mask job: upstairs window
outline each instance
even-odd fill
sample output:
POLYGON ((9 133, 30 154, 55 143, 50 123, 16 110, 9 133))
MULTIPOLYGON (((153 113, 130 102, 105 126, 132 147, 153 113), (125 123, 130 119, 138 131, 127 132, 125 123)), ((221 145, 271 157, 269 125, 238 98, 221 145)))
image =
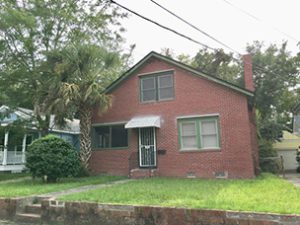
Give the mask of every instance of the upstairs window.
POLYGON ((157 73, 159 74, 141 76, 140 79, 140 96, 141 102, 152 102, 156 101, 169 100, 174 98, 174 87, 173 72, 164 72, 162 73, 157 73))

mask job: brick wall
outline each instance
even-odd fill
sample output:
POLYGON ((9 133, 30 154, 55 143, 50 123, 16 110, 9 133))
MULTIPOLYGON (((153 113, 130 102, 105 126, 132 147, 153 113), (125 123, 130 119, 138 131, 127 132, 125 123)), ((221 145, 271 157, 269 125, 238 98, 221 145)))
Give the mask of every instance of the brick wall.
POLYGON ((54 224, 57 222, 67 225, 83 225, 87 224, 102 225, 296 225, 300 224, 300 215, 285 215, 266 213, 238 212, 232 211, 195 209, 147 206, 114 205, 79 202, 68 202, 58 205, 49 201, 42 201, 42 222, 49 224, 54 224))
POLYGON ((16 199, 4 198, 0 198, 0 218, 3 219, 11 219, 15 216, 17 208, 17 204, 18 200, 16 199))
MULTIPOLYGON (((202 78, 189 74, 190 73, 152 57, 141 69, 121 83, 119 86, 112 91, 112 107, 105 113, 101 115, 94 111, 93 123, 105 123, 123 121, 128 121, 133 117, 145 115, 157 115, 161 116, 161 128, 156 129, 157 143, 157 149, 162 149, 166 150, 166 154, 162 155, 158 155, 158 166, 159 174, 163 176, 185 176, 189 173, 193 173, 196 177, 214 177, 214 172, 228 172, 228 178, 254 178, 254 160, 252 146, 254 142, 251 138, 251 126, 248 108, 248 102, 247 97, 230 89, 202 78), (221 149, 217 150, 186 152, 180 152, 179 149, 177 123, 177 117, 181 116, 214 114, 219 114, 221 144, 221 149), (170 69, 174 69, 175 96, 174 100, 152 103, 140 103, 139 98, 139 80, 138 75, 142 73, 147 73, 170 69)), ((138 138, 136 129, 131 129, 129 133, 129 147, 125 149, 115 150, 104 150, 94 149, 90 163, 91 168, 95 173, 106 172, 112 174, 128 175, 129 165, 128 159, 133 153, 138 151, 138 138)))

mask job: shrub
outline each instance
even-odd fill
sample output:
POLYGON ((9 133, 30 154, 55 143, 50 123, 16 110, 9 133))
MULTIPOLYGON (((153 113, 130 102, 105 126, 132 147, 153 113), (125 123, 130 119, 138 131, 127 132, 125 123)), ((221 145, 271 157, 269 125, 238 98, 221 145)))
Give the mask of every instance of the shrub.
POLYGON ((259 142, 259 147, 260 163, 260 167, 263 172, 269 172, 275 174, 279 173, 281 167, 280 164, 280 160, 279 158, 275 158, 278 156, 276 151, 273 148, 272 141, 263 139, 260 139, 259 142))
POLYGON ((26 166, 30 171, 33 177, 38 177, 43 179, 49 182, 56 182, 59 178, 68 177, 72 177, 77 175, 80 169, 80 160, 79 155, 75 148, 70 144, 62 139, 52 135, 48 135, 33 142, 28 148, 26 155, 26 166))
POLYGON ((260 160, 260 167, 263 172, 268 172, 270 173, 277 174, 279 173, 281 169, 280 160, 279 158, 265 158, 264 160, 264 158, 260 160))

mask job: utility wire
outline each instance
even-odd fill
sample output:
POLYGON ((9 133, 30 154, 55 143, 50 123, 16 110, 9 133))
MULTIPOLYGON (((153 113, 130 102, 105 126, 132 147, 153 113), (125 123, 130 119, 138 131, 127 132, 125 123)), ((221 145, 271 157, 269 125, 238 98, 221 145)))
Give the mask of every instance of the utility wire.
MULTIPOLYGON (((223 0, 225 3, 236 9, 240 11, 249 17, 250 17, 258 22, 264 23, 263 22, 263 20, 262 20, 256 16, 241 8, 233 4, 231 1, 227 0, 223 0)), ((299 42, 300 42, 298 39, 287 33, 271 25, 271 28, 284 35, 298 43, 299 42)))
MULTIPOLYGON (((218 51, 218 49, 211 47, 183 34, 173 29, 159 23, 140 14, 118 3, 113 0, 110 0, 110 2, 117 5, 122 8, 143 19, 160 27, 184 38, 197 44, 202 46, 206 48, 214 51, 218 51)), ((261 71, 265 73, 270 73, 274 75, 278 76, 277 74, 271 71, 269 71, 265 70, 262 66, 252 63, 254 67, 261 71)), ((240 63, 240 60, 231 56, 234 61, 240 63)), ((243 56, 239 53, 238 54, 239 56, 243 56)), ((243 63, 245 63, 249 65, 249 63, 245 62, 243 63)))
POLYGON ((200 32, 211 39, 225 47, 238 54, 239 55, 241 55, 238 51, 232 48, 223 42, 217 39, 211 35, 202 30, 186 20, 176 14, 160 4, 153 0, 149 0, 153 3, 169 13, 170 14, 177 18, 186 24, 190 26, 196 30, 200 32))
POLYGON ((113 0, 110 0, 111 3, 115 4, 124 9, 132 13, 141 18, 158 26, 164 29, 174 33, 188 40, 200 45, 204 47, 212 50, 216 50, 215 48, 209 47, 209 46, 198 41, 179 32, 178 32, 175 30, 159 23, 140 14, 118 3, 113 0))
MULTIPOLYGON (((153 3, 169 13, 180 20, 206 36, 210 38, 220 44, 234 52, 240 57, 243 55, 240 53, 221 41, 220 41, 211 35, 210 35, 204 31, 194 25, 176 14, 170 10, 153 0, 149 0, 153 3)), ((278 75, 271 71, 266 71, 263 67, 252 62, 253 67, 254 67, 262 72, 266 73, 270 73, 274 75, 278 75)), ((230 57, 235 61, 235 62, 240 63, 240 59, 238 59, 233 56, 230 57)), ((254 19, 259 20, 258 18, 250 14, 248 15, 254 18, 254 19)), ((229 3, 227 4, 230 4, 231 3, 226 0, 223 0, 229 3)), ((249 64, 246 62, 242 62, 247 64, 249 64)), ((245 13, 249 14, 246 12, 245 12, 245 13)))

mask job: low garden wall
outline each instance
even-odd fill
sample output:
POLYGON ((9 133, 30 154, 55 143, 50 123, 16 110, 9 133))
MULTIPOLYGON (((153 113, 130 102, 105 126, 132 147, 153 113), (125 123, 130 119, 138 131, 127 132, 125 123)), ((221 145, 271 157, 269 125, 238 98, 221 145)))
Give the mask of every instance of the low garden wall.
POLYGON ((3 198, 4 199, 0 199, 0 218, 3 219, 11 219, 15 216, 17 208, 17 199, 3 198))
MULTIPOLYGON (((300 215, 288 215, 264 213, 240 212, 217 210, 209 210, 163 207, 141 206, 114 205, 80 202, 63 202, 47 200, 42 200, 41 218, 43 224, 85 225, 160 225, 300 225, 300 215)), ((0 219, 14 219, 18 210, 24 206, 29 199, 15 198, 17 199, 0 199, 0 219)))
POLYGON ((284 215, 276 214, 237 212, 232 211, 212 210, 187 209, 183 208, 158 207, 146 206, 134 206, 114 205, 79 202, 70 202, 62 203, 55 201, 42 201, 42 221, 50 223, 62 222, 66 225, 80 225, 89 224, 114 225, 300 225, 300 215, 284 215))
POLYGON ((15 216, 17 212, 22 210, 25 206, 25 205, 30 204, 33 200, 35 198, 31 197, 27 197, 25 198, 19 197, 21 198, 0 198, 0 219, 14 219, 15 216))

